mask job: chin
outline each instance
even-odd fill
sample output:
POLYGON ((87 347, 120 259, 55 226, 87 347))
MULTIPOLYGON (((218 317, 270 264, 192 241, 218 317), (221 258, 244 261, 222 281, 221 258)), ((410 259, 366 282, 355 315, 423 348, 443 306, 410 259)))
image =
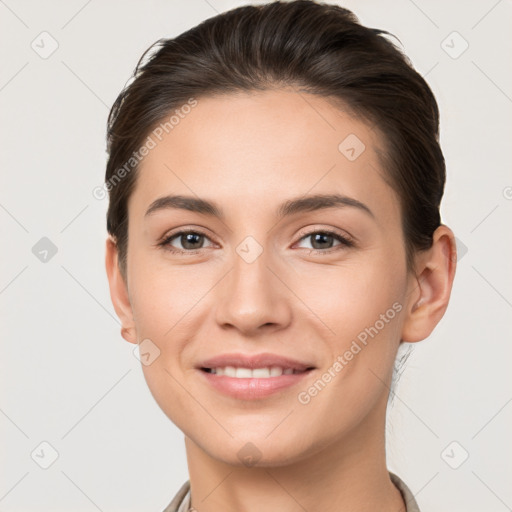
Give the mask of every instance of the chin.
POLYGON ((204 436, 201 440, 200 448, 211 457, 228 465, 240 467, 276 467, 285 466, 305 458, 310 450, 305 446, 303 436, 299 436, 300 441, 294 437, 290 437, 289 433, 286 434, 286 439, 276 436, 275 439, 270 440, 266 433, 252 436, 246 435, 222 441, 212 442, 210 446, 204 444, 204 436), (305 448, 305 451, 299 448, 305 448))

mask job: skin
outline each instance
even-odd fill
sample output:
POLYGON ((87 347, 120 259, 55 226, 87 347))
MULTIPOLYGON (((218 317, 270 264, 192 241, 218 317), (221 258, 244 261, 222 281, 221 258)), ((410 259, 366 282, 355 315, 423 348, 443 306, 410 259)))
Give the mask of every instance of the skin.
MULTIPOLYGON (((194 508, 202 512, 236 510, 405 511, 401 495, 389 478, 385 458, 385 415, 395 356, 401 340, 415 342, 426 339, 446 312, 455 272, 455 243, 452 231, 442 224, 434 233, 432 249, 416 254, 414 272, 407 273, 399 198, 385 181, 376 150, 385 148, 379 132, 318 96, 284 89, 199 98, 197 106, 142 160, 137 185, 129 201, 127 283, 120 272, 115 242, 107 239, 106 264, 112 301, 122 324, 122 336, 132 344, 149 338, 161 353, 151 364, 142 366, 149 389, 165 414, 184 432, 194 508), (264 399, 248 401, 222 395, 206 383, 195 367, 200 360, 231 352, 253 353, 270 352, 312 363, 317 368, 298 384, 264 399), (375 323, 396 302, 402 308, 307 405, 298 402, 297 393, 308 389, 343 354, 362 331, 375 323), (308 194, 337 192, 358 199, 370 208, 374 217, 359 209, 346 206, 299 213, 279 220, 275 213, 281 202, 308 194), (167 194, 189 195, 215 201, 225 214, 224 220, 198 213, 171 208, 144 215, 152 201, 167 194), (188 229, 201 230, 207 237, 193 241, 198 250, 188 254, 174 254, 157 243, 165 235, 188 229), (362 154, 351 162, 337 148, 349 134, 355 134, 366 146, 362 154), (356 245, 348 248, 332 237, 318 243, 304 234, 304 227, 311 233, 334 229, 356 240, 356 245), (248 264, 235 249, 249 235, 264 249, 256 260, 248 264), (258 448, 260 459, 251 468, 242 463, 237 452, 249 442, 258 448)), ((176 237, 171 247, 187 251, 186 238, 176 237)))

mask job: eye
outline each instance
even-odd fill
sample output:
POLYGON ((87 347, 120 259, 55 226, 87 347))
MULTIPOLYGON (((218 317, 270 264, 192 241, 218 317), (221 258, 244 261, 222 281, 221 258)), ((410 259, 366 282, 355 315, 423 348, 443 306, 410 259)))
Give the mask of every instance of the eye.
POLYGON ((323 253, 329 253, 333 250, 338 250, 344 247, 352 247, 356 244, 349 238, 334 231, 326 230, 319 230, 310 232, 303 236, 300 240, 304 240, 311 239, 311 246, 312 251, 323 253), (333 245, 335 241, 339 242, 337 246, 333 245))
POLYGON ((181 231, 173 234, 163 239, 158 245, 172 252, 183 253, 194 253, 198 250, 203 248, 203 242, 210 239, 206 235, 200 232, 188 230, 190 231, 181 231), (173 242, 178 242, 182 248, 178 248, 173 245, 173 242))
MULTIPOLYGON (((203 232, 191 230, 174 233, 164 238, 158 245, 171 252, 178 253, 195 254, 201 249, 205 248, 204 244, 205 240, 212 241, 203 232), (175 243, 179 243, 181 247, 176 247, 175 243)), ((302 236, 299 242, 303 240, 311 239, 311 252, 323 253, 327 253, 347 247, 353 247, 355 244, 350 238, 334 231, 326 230, 316 230, 308 233, 302 236), (333 244, 337 241, 337 245, 333 244)))

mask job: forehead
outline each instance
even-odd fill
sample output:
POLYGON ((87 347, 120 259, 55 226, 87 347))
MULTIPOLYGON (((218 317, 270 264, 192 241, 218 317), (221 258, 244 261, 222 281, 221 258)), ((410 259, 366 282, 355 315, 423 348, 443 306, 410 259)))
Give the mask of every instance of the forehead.
POLYGON ((178 112, 171 123, 164 124, 171 117, 165 118, 158 129, 149 134, 154 146, 140 164, 136 188, 130 200, 138 216, 144 213, 143 209, 160 196, 167 194, 187 194, 212 199, 221 204, 246 209, 253 206, 261 209, 281 202, 292 196, 309 193, 340 193, 374 205, 372 209, 387 219, 396 214, 397 198, 382 176, 383 172, 377 152, 383 150, 383 143, 377 131, 324 98, 303 92, 288 90, 276 90, 196 98, 195 106, 178 112))

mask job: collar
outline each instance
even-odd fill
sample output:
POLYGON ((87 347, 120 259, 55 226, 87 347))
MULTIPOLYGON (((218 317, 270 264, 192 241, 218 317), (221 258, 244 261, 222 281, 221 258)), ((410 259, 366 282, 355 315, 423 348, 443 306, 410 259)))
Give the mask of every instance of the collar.
MULTIPOLYGON (((164 512, 188 512, 190 507, 190 482, 186 481, 181 487, 173 499, 163 511, 164 512)), ((406 484, 395 474, 389 471, 388 472, 392 482, 400 491, 406 505, 406 512, 421 512, 414 496, 406 484)))

